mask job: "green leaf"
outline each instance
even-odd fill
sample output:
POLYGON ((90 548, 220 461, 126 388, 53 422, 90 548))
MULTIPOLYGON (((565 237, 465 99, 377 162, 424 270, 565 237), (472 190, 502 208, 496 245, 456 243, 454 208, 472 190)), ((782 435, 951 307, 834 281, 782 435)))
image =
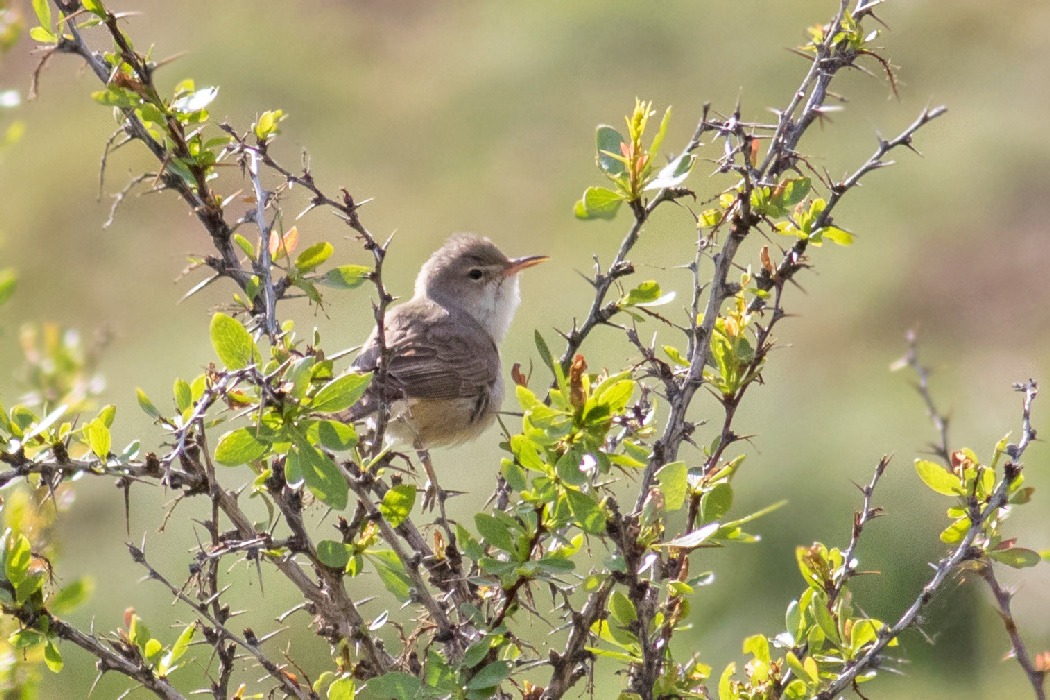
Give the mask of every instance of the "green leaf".
POLYGON ((318 558, 321 563, 327 566, 341 570, 346 568, 350 558, 350 552, 344 543, 331 540, 322 540, 317 545, 316 549, 318 558))
POLYGON ((577 486, 584 484, 588 481, 587 475, 582 471, 581 466, 584 455, 582 451, 582 446, 577 444, 568 450, 556 461, 555 468, 557 476, 565 483, 577 486))
POLYGON ((865 619, 860 620, 856 620, 850 630, 850 638, 849 642, 850 650, 855 653, 859 651, 865 646, 877 640, 879 630, 882 626, 877 620, 865 619))
POLYGON ((52 25, 52 18, 50 6, 48 0, 32 0, 32 6, 41 26, 47 29, 51 29, 52 25))
POLYGON ((601 170, 611 177, 625 174, 625 166, 622 161, 607 154, 611 153, 617 155, 621 154, 620 145, 626 141, 621 134, 613 127, 606 125, 599 125, 596 131, 597 163, 601 170))
POLYGON ((367 685, 358 696, 365 698, 371 698, 375 700, 414 700, 419 694, 421 690, 421 680, 415 676, 401 671, 393 671, 367 681, 367 685))
POLYGON ((362 285, 366 281, 370 278, 372 270, 366 266, 360 265, 342 265, 329 270, 320 282, 321 283, 331 287, 343 289, 352 289, 362 285))
POLYGON ((624 200, 623 194, 601 187, 588 187, 582 198, 575 206, 574 213, 577 218, 585 220, 590 219, 613 219, 624 200))
MULTIPOLYGON (((104 90, 93 92, 91 96, 97 102, 102 105, 123 108, 138 108, 142 103, 142 99, 135 93, 126 89, 112 86, 104 90)), ((186 180, 189 185, 194 179, 184 167, 177 161, 173 160, 169 167, 186 180)))
POLYGON ((662 119, 657 133, 648 151, 654 155, 658 155, 662 144, 666 136, 672 111, 672 107, 668 106, 662 119))
POLYGON ((936 492, 945 495, 962 495, 962 488, 959 478, 939 465, 931 461, 922 459, 915 459, 915 467, 918 475, 927 486, 936 492))
POLYGON ((48 609, 55 614, 62 614, 70 612, 87 600, 92 594, 95 587, 93 578, 87 577, 82 577, 65 586, 48 600, 48 609))
POLYGON ((504 681, 510 674, 511 666, 509 662, 505 661, 494 661, 485 666, 467 683, 467 690, 477 690, 494 688, 504 681))
POLYGON ((227 368, 234 370, 245 368, 251 364, 261 362, 261 355, 252 337, 241 323, 235 319, 222 313, 216 313, 213 317, 210 327, 210 335, 212 343, 217 355, 227 368))
POLYGON ((477 530, 488 543, 502 550, 512 553, 515 549, 514 539, 506 525, 494 517, 485 513, 477 513, 474 517, 477 530))
POLYGON ((167 653, 163 656, 158 665, 158 675, 165 678, 169 672, 173 670, 173 666, 187 651, 195 633, 197 625, 191 622, 183 631, 175 643, 167 653))
POLYGON ((174 384, 173 390, 178 410, 183 413, 191 407, 193 402, 191 389, 189 385, 185 380, 177 379, 174 384))
POLYGON ((115 405, 106 405, 99 411, 98 418, 107 428, 111 428, 115 417, 116 409, 115 405))
POLYGON ((965 536, 970 527, 971 522, 967 516, 954 521, 940 533, 940 540, 948 544, 954 544, 960 542, 965 536))
POLYGON ((56 646, 49 640, 46 644, 44 650, 44 657, 45 663, 50 671, 57 674, 63 669, 63 662, 61 654, 56 646))
POLYGON ((28 570, 31 559, 31 547, 27 538, 23 535, 18 535, 7 542, 6 555, 4 561, 4 572, 8 581, 16 586, 27 578, 28 570))
POLYGON ((683 367, 687 367, 691 366, 690 362, 684 357, 678 349, 673 346, 665 345, 662 348, 669 358, 676 364, 683 367))
POLYGON ((818 234, 823 238, 842 246, 849 246, 854 243, 854 235, 845 230, 835 226, 826 226, 813 233, 818 234))
POLYGON ((0 269, 0 305, 9 300, 14 293, 17 280, 17 276, 13 268, 0 269))
POLYGON ((567 489, 566 494, 570 510, 574 519, 584 532, 597 535, 605 534, 606 526, 606 518, 600 506, 591 496, 572 489, 567 489))
POLYGON ((104 19, 107 17, 105 9, 99 0, 82 0, 82 4, 84 9, 104 19))
POLYGON ((371 373, 359 374, 355 372, 348 372, 334 379, 322 387, 313 398, 311 409, 318 413, 334 413, 352 406, 363 396, 372 377, 371 373))
POLYGON ((355 683, 351 677, 343 677, 337 679, 332 683, 327 692, 327 700, 354 700, 355 683))
POLYGON ((730 662, 725 669, 720 678, 718 688, 719 700, 737 700, 737 695, 733 692, 732 685, 732 678, 735 673, 736 667, 735 662, 730 662))
POLYGON ((1003 550, 992 550, 987 552, 988 556, 994 560, 1014 568, 1025 568, 1037 565, 1041 560, 1039 553, 1029 549, 1017 547, 1013 547, 1003 550))
POLYGON ((111 437, 109 429, 105 424, 103 420, 97 418, 86 425, 86 436, 91 449, 99 459, 103 462, 107 461, 111 446, 111 437))
POLYGON ((233 239, 234 241, 241 249, 249 259, 254 261, 255 257, 255 253, 253 245, 243 236, 240 234, 234 234, 233 239))
POLYGON ((251 462, 263 456, 271 445, 256 438, 254 430, 243 427, 238 429, 228 432, 221 437, 215 449, 215 460, 226 466, 236 466, 251 462))
POLYGON ((355 446, 358 442, 358 437, 353 427, 336 421, 320 420, 312 424, 307 433, 312 441, 316 430, 317 439, 321 445, 330 450, 338 452, 347 450, 355 446))
POLYGON ((277 125, 285 116, 282 110, 275 110, 265 112, 261 115, 254 127, 254 131, 257 138, 261 141, 265 141, 272 135, 278 132, 277 125))
MULTIPOLYGON (((559 388, 564 389, 566 382, 561 366, 557 363, 544 339, 538 329, 534 333, 534 340, 541 359, 544 363, 551 371, 557 381, 559 388)), ((524 387, 518 387, 520 396, 520 389, 524 389, 524 387)))
POLYGON ((525 469, 515 462, 504 458, 501 462, 501 474, 506 481, 508 486, 514 491, 520 492, 528 489, 528 483, 525 469))
POLYGON ((309 272, 325 262, 334 253, 334 247, 326 241, 321 241, 310 246, 299 254, 295 263, 295 267, 302 272, 309 272))
POLYGON ((368 550, 365 554, 376 567, 376 571, 384 585, 399 601, 405 602, 409 601, 412 584, 411 580, 407 574, 401 561, 393 551, 387 550, 368 550))
POLYGON ((409 515, 414 505, 417 493, 416 485, 411 484, 398 484, 387 491, 379 505, 379 509, 385 520, 393 527, 398 527, 409 515))
POLYGON ((160 412, 150 400, 141 388, 136 388, 137 397, 138 403, 144 412, 152 418, 154 419, 158 419, 162 417, 160 412))
POLYGON ((701 522, 706 523, 721 520, 731 507, 733 500, 733 491, 730 484, 724 482, 715 485, 709 492, 705 493, 701 500, 701 522))
POLYGON ((650 280, 642 283, 626 294, 619 302, 619 306, 626 306, 643 304, 657 301, 661 296, 661 287, 656 281, 650 280))
POLYGON ((753 655, 756 659, 765 663, 769 664, 771 660, 769 647, 769 643, 765 636, 760 635, 754 635, 745 639, 743 645, 743 653, 753 655))
POLYGON ((635 607, 632 601, 623 593, 619 591, 614 591, 609 599, 609 610, 615 620, 622 626, 626 626, 638 619, 635 607))
POLYGON ((721 223, 724 217, 724 212, 718 209, 709 209, 702 212, 697 222, 698 228, 712 228, 721 223))
POLYGON ((665 500, 665 506, 668 511, 676 511, 684 505, 688 491, 688 467, 683 461, 669 463, 655 473, 665 500))
POLYGON ((299 456, 299 467, 306 485, 319 499, 336 510, 342 510, 347 506, 349 486, 339 469, 329 457, 319 451, 298 431, 294 431, 293 437, 299 456))

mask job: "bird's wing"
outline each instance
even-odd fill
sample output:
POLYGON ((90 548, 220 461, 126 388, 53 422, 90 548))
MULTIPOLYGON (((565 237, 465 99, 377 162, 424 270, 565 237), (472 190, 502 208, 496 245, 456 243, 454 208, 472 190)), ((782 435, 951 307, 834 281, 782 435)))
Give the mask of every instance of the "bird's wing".
MULTIPOLYGON (((384 325, 386 345, 392 352, 388 367, 388 380, 385 393, 388 400, 400 398, 445 399, 484 396, 500 377, 498 349, 492 339, 474 319, 465 315, 453 316, 438 304, 428 303, 424 306, 416 301, 410 313, 401 312, 401 307, 396 307, 388 314, 384 325)), ((379 351, 374 332, 353 365, 360 370, 374 370, 378 363, 379 351)))

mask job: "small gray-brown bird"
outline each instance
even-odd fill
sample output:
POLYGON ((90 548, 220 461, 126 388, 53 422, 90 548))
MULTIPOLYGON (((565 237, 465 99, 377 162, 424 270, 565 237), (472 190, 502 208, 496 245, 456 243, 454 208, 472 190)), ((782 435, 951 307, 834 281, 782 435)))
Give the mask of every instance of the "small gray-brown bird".
MULTIPOLYGON (((386 436, 392 441, 406 442, 418 450, 459 443, 475 438, 492 423, 505 395, 504 383, 498 347, 507 332, 520 301, 518 273, 550 258, 542 255, 508 259, 490 240, 471 234, 459 234, 452 237, 425 262, 416 278, 413 298, 387 311, 384 324, 385 344, 390 351, 386 380, 380 385, 374 381, 365 396, 341 417, 345 420, 358 420, 377 411, 381 399, 391 407, 386 436)), ((381 351, 377 344, 377 329, 373 331, 352 366, 361 371, 375 371, 381 351)))

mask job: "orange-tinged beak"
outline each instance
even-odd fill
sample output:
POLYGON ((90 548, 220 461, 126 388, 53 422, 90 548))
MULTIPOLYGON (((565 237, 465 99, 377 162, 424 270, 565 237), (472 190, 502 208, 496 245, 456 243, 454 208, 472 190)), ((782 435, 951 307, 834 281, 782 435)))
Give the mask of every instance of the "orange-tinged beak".
POLYGON ((516 258, 510 260, 510 266, 504 272, 504 277, 510 277, 515 275, 527 268, 532 267, 541 263, 550 260, 549 256, 543 255, 536 255, 534 256, 527 256, 516 258))

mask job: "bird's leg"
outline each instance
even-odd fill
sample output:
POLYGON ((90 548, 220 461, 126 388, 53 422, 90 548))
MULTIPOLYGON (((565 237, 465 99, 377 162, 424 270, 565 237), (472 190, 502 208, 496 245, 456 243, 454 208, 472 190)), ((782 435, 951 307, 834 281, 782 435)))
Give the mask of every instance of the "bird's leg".
POLYGON ((427 449, 417 449, 417 455, 427 474, 428 478, 422 510, 432 510, 436 502, 439 512, 439 516, 435 522, 444 529, 448 542, 454 542, 455 538, 450 527, 445 508, 445 502, 450 495, 457 495, 462 492, 454 491, 447 491, 437 484, 436 475, 427 449))
POLYGON ((438 485, 436 476, 428 450, 418 445, 417 444, 416 449, 418 458, 426 473, 427 481, 422 509, 425 511, 433 509, 436 502, 438 504, 443 518, 444 516, 444 505, 446 494, 442 488, 438 485))

